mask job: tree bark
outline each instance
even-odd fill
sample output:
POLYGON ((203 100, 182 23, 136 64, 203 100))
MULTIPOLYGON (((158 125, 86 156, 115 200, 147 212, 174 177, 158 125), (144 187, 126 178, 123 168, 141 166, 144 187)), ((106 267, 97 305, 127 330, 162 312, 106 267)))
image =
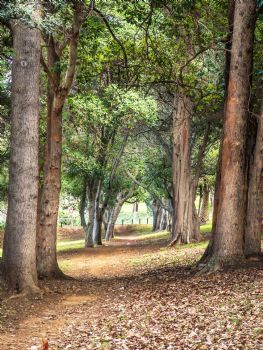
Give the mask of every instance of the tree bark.
POLYGON ((152 231, 154 232, 159 231, 161 230, 162 216, 162 208, 160 204, 157 200, 153 200, 152 208, 153 214, 153 227, 152 231))
POLYGON ((209 195, 210 193, 208 184, 205 181, 204 185, 203 190, 202 202, 200 214, 200 223, 202 224, 206 224, 209 220, 209 195))
POLYGON ((171 244, 180 243, 189 243, 192 237, 194 224, 193 209, 193 194, 190 157, 190 117, 192 109, 191 101, 181 91, 177 97, 177 105, 175 108, 173 115, 173 161, 172 165, 173 181, 173 201, 174 215, 172 235, 172 240, 171 244))
POLYGON ((252 69, 253 48, 256 4, 254 0, 245 1, 239 0, 235 5, 231 59, 224 120, 224 128, 222 148, 221 167, 221 177, 219 189, 219 196, 213 246, 213 251, 207 266, 208 270, 215 270, 228 265, 238 264, 244 259, 243 242, 245 222, 245 192, 246 182, 245 178, 246 174, 245 157, 246 135, 250 89, 250 76, 252 69))
POLYGON ((92 237, 92 244, 93 246, 102 245, 101 235, 102 223, 102 216, 103 216, 102 212, 100 208, 100 201, 101 189, 102 184, 100 179, 97 181, 95 198, 94 205, 94 214, 93 218, 92 237))
POLYGON ((255 256, 261 254, 261 235, 263 231, 262 223, 263 215, 263 95, 261 101, 261 109, 259 117, 258 115, 257 129, 256 140, 253 152, 252 152, 250 160, 249 169, 248 197, 247 202, 247 212, 245 236, 245 252, 246 256, 255 256))
POLYGON ((124 193, 121 192, 117 195, 116 202, 115 206, 112 209, 110 215, 106 232, 105 236, 105 240, 108 241, 112 238, 114 237, 114 231, 115 225, 123 205, 133 194, 134 192, 134 186, 132 186, 132 187, 128 192, 124 193))
POLYGON ((51 111, 48 122, 47 136, 48 140, 45 158, 43 187, 41 192, 40 207, 40 211, 38 221, 37 259, 37 266, 39 277, 55 277, 61 275, 61 272, 58 266, 56 250, 57 230, 57 226, 59 203, 59 198, 61 185, 60 181, 61 175, 62 138, 62 112, 63 104, 60 96, 54 94, 51 111))
POLYGON ((14 54, 12 65, 12 88, 11 95, 12 115, 9 178, 8 209, 3 250, 3 257, 4 273, 9 286, 13 290, 25 292, 33 292, 37 290, 36 253, 36 228, 38 193, 38 133, 39 111, 39 84, 40 62, 40 46, 41 42, 40 31, 35 28, 30 28, 18 20, 12 23, 13 36, 14 54))
POLYGON ((120 213, 121 209, 123 205, 123 203, 122 202, 118 202, 115 206, 111 211, 107 228, 105 238, 106 241, 110 241, 114 236, 114 230, 116 222, 120 213))
POLYGON ((160 230, 163 231, 167 229, 167 212, 163 207, 162 209, 162 213, 160 226, 160 230))
POLYGON ((85 247, 92 247, 93 245, 92 235, 93 229, 94 218, 95 208, 95 198, 96 194, 95 183, 94 179, 89 181, 88 180, 86 186, 86 190, 88 202, 87 207, 88 205, 88 224, 84 226, 83 225, 85 240, 85 247))

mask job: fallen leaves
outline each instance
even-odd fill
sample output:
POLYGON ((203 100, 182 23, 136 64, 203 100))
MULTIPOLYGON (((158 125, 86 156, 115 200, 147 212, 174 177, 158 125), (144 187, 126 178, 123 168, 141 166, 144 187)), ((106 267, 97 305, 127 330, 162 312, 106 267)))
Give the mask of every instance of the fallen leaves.
MULTIPOLYGON (((147 349, 152 350, 263 350, 263 270, 258 268, 243 269, 198 276, 194 275, 191 266, 202 254, 204 247, 197 244, 183 247, 150 251, 150 247, 143 248, 140 253, 127 246, 126 260, 121 260, 126 274, 120 274, 120 257, 117 249, 110 247, 115 260, 109 266, 109 260, 105 260, 105 270, 110 271, 109 277, 92 278, 88 275, 77 281, 65 281, 51 285, 63 299, 49 307, 50 298, 46 296, 46 308, 42 313, 42 321, 36 329, 41 327, 49 333, 49 350, 138 350, 147 349), (52 323, 56 324, 59 319, 64 320, 58 328, 52 330, 52 323)), ((26 339, 24 348, 12 348, 19 350, 30 349, 38 344, 32 329, 32 339, 26 339)), ((89 266, 89 256, 85 262, 89 266)))

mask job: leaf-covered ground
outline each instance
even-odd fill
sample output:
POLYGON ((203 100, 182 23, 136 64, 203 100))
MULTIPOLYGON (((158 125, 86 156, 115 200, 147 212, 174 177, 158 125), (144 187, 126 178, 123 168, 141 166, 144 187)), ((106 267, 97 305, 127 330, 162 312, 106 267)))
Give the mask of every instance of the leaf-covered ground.
POLYGON ((80 350, 89 349, 114 349, 118 350, 133 349, 183 349, 231 349, 235 350, 244 349, 258 350, 263 349, 263 269, 259 266, 208 275, 196 276, 190 266, 201 256, 206 243, 166 249, 165 235, 161 234, 148 240, 141 234, 124 236, 107 246, 91 250, 77 249, 62 249, 60 256, 60 263, 64 270, 76 279, 54 282, 45 284, 51 291, 31 299, 6 299, 7 295, 3 292, 0 310, 0 332, 1 350, 37 350, 42 337, 48 337, 51 350, 60 349, 80 350))

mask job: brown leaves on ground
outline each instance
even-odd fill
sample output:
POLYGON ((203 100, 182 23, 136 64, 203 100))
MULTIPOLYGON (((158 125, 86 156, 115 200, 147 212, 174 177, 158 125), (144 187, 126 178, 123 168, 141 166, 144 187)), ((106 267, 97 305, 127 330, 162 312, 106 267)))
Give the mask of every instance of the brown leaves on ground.
POLYGON ((165 350, 206 350, 263 350, 263 272, 262 267, 235 270, 209 275, 195 276, 190 265, 199 259, 204 249, 204 243, 167 249, 164 242, 153 245, 125 242, 129 245, 104 247, 82 252, 83 265, 74 264, 79 258, 76 252, 68 255, 72 263, 68 271, 72 275, 82 277, 78 280, 70 281, 52 282, 50 286, 56 293, 43 297, 41 312, 21 320, 16 331, 16 337, 26 336, 22 347, 16 347, 14 338, 12 345, 3 349, 15 349, 19 350, 34 349, 43 333, 48 337, 50 350, 87 350, 92 349, 103 350, 139 350, 144 349, 165 350), (97 261, 99 267, 93 275, 91 270, 97 261))

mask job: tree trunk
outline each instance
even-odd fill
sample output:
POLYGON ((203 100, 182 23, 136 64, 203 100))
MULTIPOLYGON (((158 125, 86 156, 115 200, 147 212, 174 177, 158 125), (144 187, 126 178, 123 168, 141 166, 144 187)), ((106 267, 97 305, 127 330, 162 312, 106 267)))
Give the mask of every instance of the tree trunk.
POLYGON ((106 241, 108 241, 112 238, 114 237, 114 230, 116 222, 121 211, 123 205, 125 201, 126 200, 122 200, 118 202, 117 203, 113 209, 112 210, 110 218, 108 227, 107 228, 106 236, 105 237, 106 241))
POLYGON ((109 221, 106 233, 105 238, 106 241, 110 241, 114 236, 114 231, 115 225, 122 207, 123 205, 123 203, 121 202, 117 203, 114 208, 112 208, 110 215, 109 221))
POLYGON ((208 184, 205 182, 203 189, 202 203, 201 207, 200 216, 200 224, 206 224, 209 220, 209 195, 210 193, 208 184))
POLYGON ((41 194, 38 223, 37 256, 37 263, 38 275, 41 277, 56 277, 62 274, 58 266, 56 250, 57 230, 57 226, 59 203, 59 198, 61 185, 60 181, 61 177, 62 136, 62 111, 63 105, 61 96, 57 95, 54 95, 47 125, 47 140, 44 170, 44 179, 41 194))
POLYGON ((153 227, 152 231, 155 232, 159 230, 160 230, 160 224, 162 212, 162 209, 159 202, 158 201, 154 199, 153 202, 152 206, 153 216, 153 227))
POLYGON ((83 227, 84 233, 84 237, 86 238, 88 227, 86 220, 85 212, 87 205, 87 188, 86 179, 84 179, 83 189, 82 191, 82 195, 79 208, 79 212, 81 225, 83 227))
POLYGON ((14 50, 14 55, 12 65, 12 86, 11 97, 12 115, 9 175, 8 209, 4 242, 3 251, 3 257, 4 273, 9 286, 13 290, 25 292, 32 292, 37 290, 36 253, 36 228, 38 193, 38 132, 39 110, 39 83, 40 61, 40 47, 41 39, 39 30, 35 28, 30 28, 18 20, 12 23, 14 50))
POLYGON ((81 26, 84 20, 90 14, 91 6, 87 9, 82 2, 73 2, 73 18, 72 27, 68 36, 68 65, 63 79, 58 68, 66 46, 60 51, 61 43, 55 41, 54 37, 50 35, 47 40, 48 54, 48 62, 46 63, 43 56, 41 56, 41 62, 48 77, 49 87, 47 122, 47 138, 45 154, 44 176, 43 185, 40 191, 41 194, 40 205, 38 209, 37 251, 37 269, 40 277, 59 277, 63 275, 58 266, 56 251, 57 229, 57 224, 61 183, 62 132, 62 111, 67 97, 73 83, 77 58, 77 51, 78 39, 81 26))
POLYGON ((84 226, 83 226, 85 238, 85 247, 91 247, 93 246, 92 241, 92 237, 94 218, 95 206, 95 202, 96 190, 94 194, 95 181, 88 181, 86 186, 87 186, 86 190, 88 199, 88 224, 84 226))
POLYGON ((133 187, 126 193, 119 193, 117 196, 116 204, 115 205, 112 209, 110 213, 107 230, 106 231, 105 240, 108 241, 112 238, 114 237, 114 228, 119 215, 123 205, 132 195, 134 191, 134 187, 133 187))
POLYGON ((254 0, 245 1, 241 0, 236 2, 235 6, 231 60, 224 121, 224 133, 222 147, 221 170, 221 176, 215 233, 214 234, 214 248, 207 267, 211 271, 228 265, 237 264, 244 258, 243 243, 245 220, 245 187, 246 183, 245 178, 246 173, 245 158, 246 134, 250 88, 250 76, 252 68, 253 48, 255 20, 255 13, 256 5, 254 0))
POLYGON ((193 234, 194 219, 193 214, 193 200, 191 171, 190 154, 190 118, 192 107, 190 100, 182 92, 178 94, 177 105, 173 114, 173 161, 172 165, 173 181, 173 201, 174 215, 172 235, 172 240, 171 244, 180 243, 189 243, 193 234))
POLYGON ((198 208, 197 212, 200 217, 200 214, 201 206, 203 191, 201 184, 199 187, 199 197, 198 204, 198 208))
POLYGON ((162 214, 160 226, 160 230, 163 231, 167 229, 167 212, 163 207, 162 209, 162 214))
POLYGON ((247 212, 245 238, 245 252, 246 256, 255 256, 261 254, 261 235, 263 231, 262 223, 263 215, 263 97, 262 95, 261 105, 261 109, 257 125, 257 133, 255 146, 250 159, 249 174, 248 193, 247 212))
POLYGON ((100 180, 96 181, 95 193, 94 206, 93 227, 92 225, 92 244, 93 246, 102 245, 101 237, 102 219, 102 212, 100 208, 100 204, 101 186, 101 180, 99 179, 100 180))

